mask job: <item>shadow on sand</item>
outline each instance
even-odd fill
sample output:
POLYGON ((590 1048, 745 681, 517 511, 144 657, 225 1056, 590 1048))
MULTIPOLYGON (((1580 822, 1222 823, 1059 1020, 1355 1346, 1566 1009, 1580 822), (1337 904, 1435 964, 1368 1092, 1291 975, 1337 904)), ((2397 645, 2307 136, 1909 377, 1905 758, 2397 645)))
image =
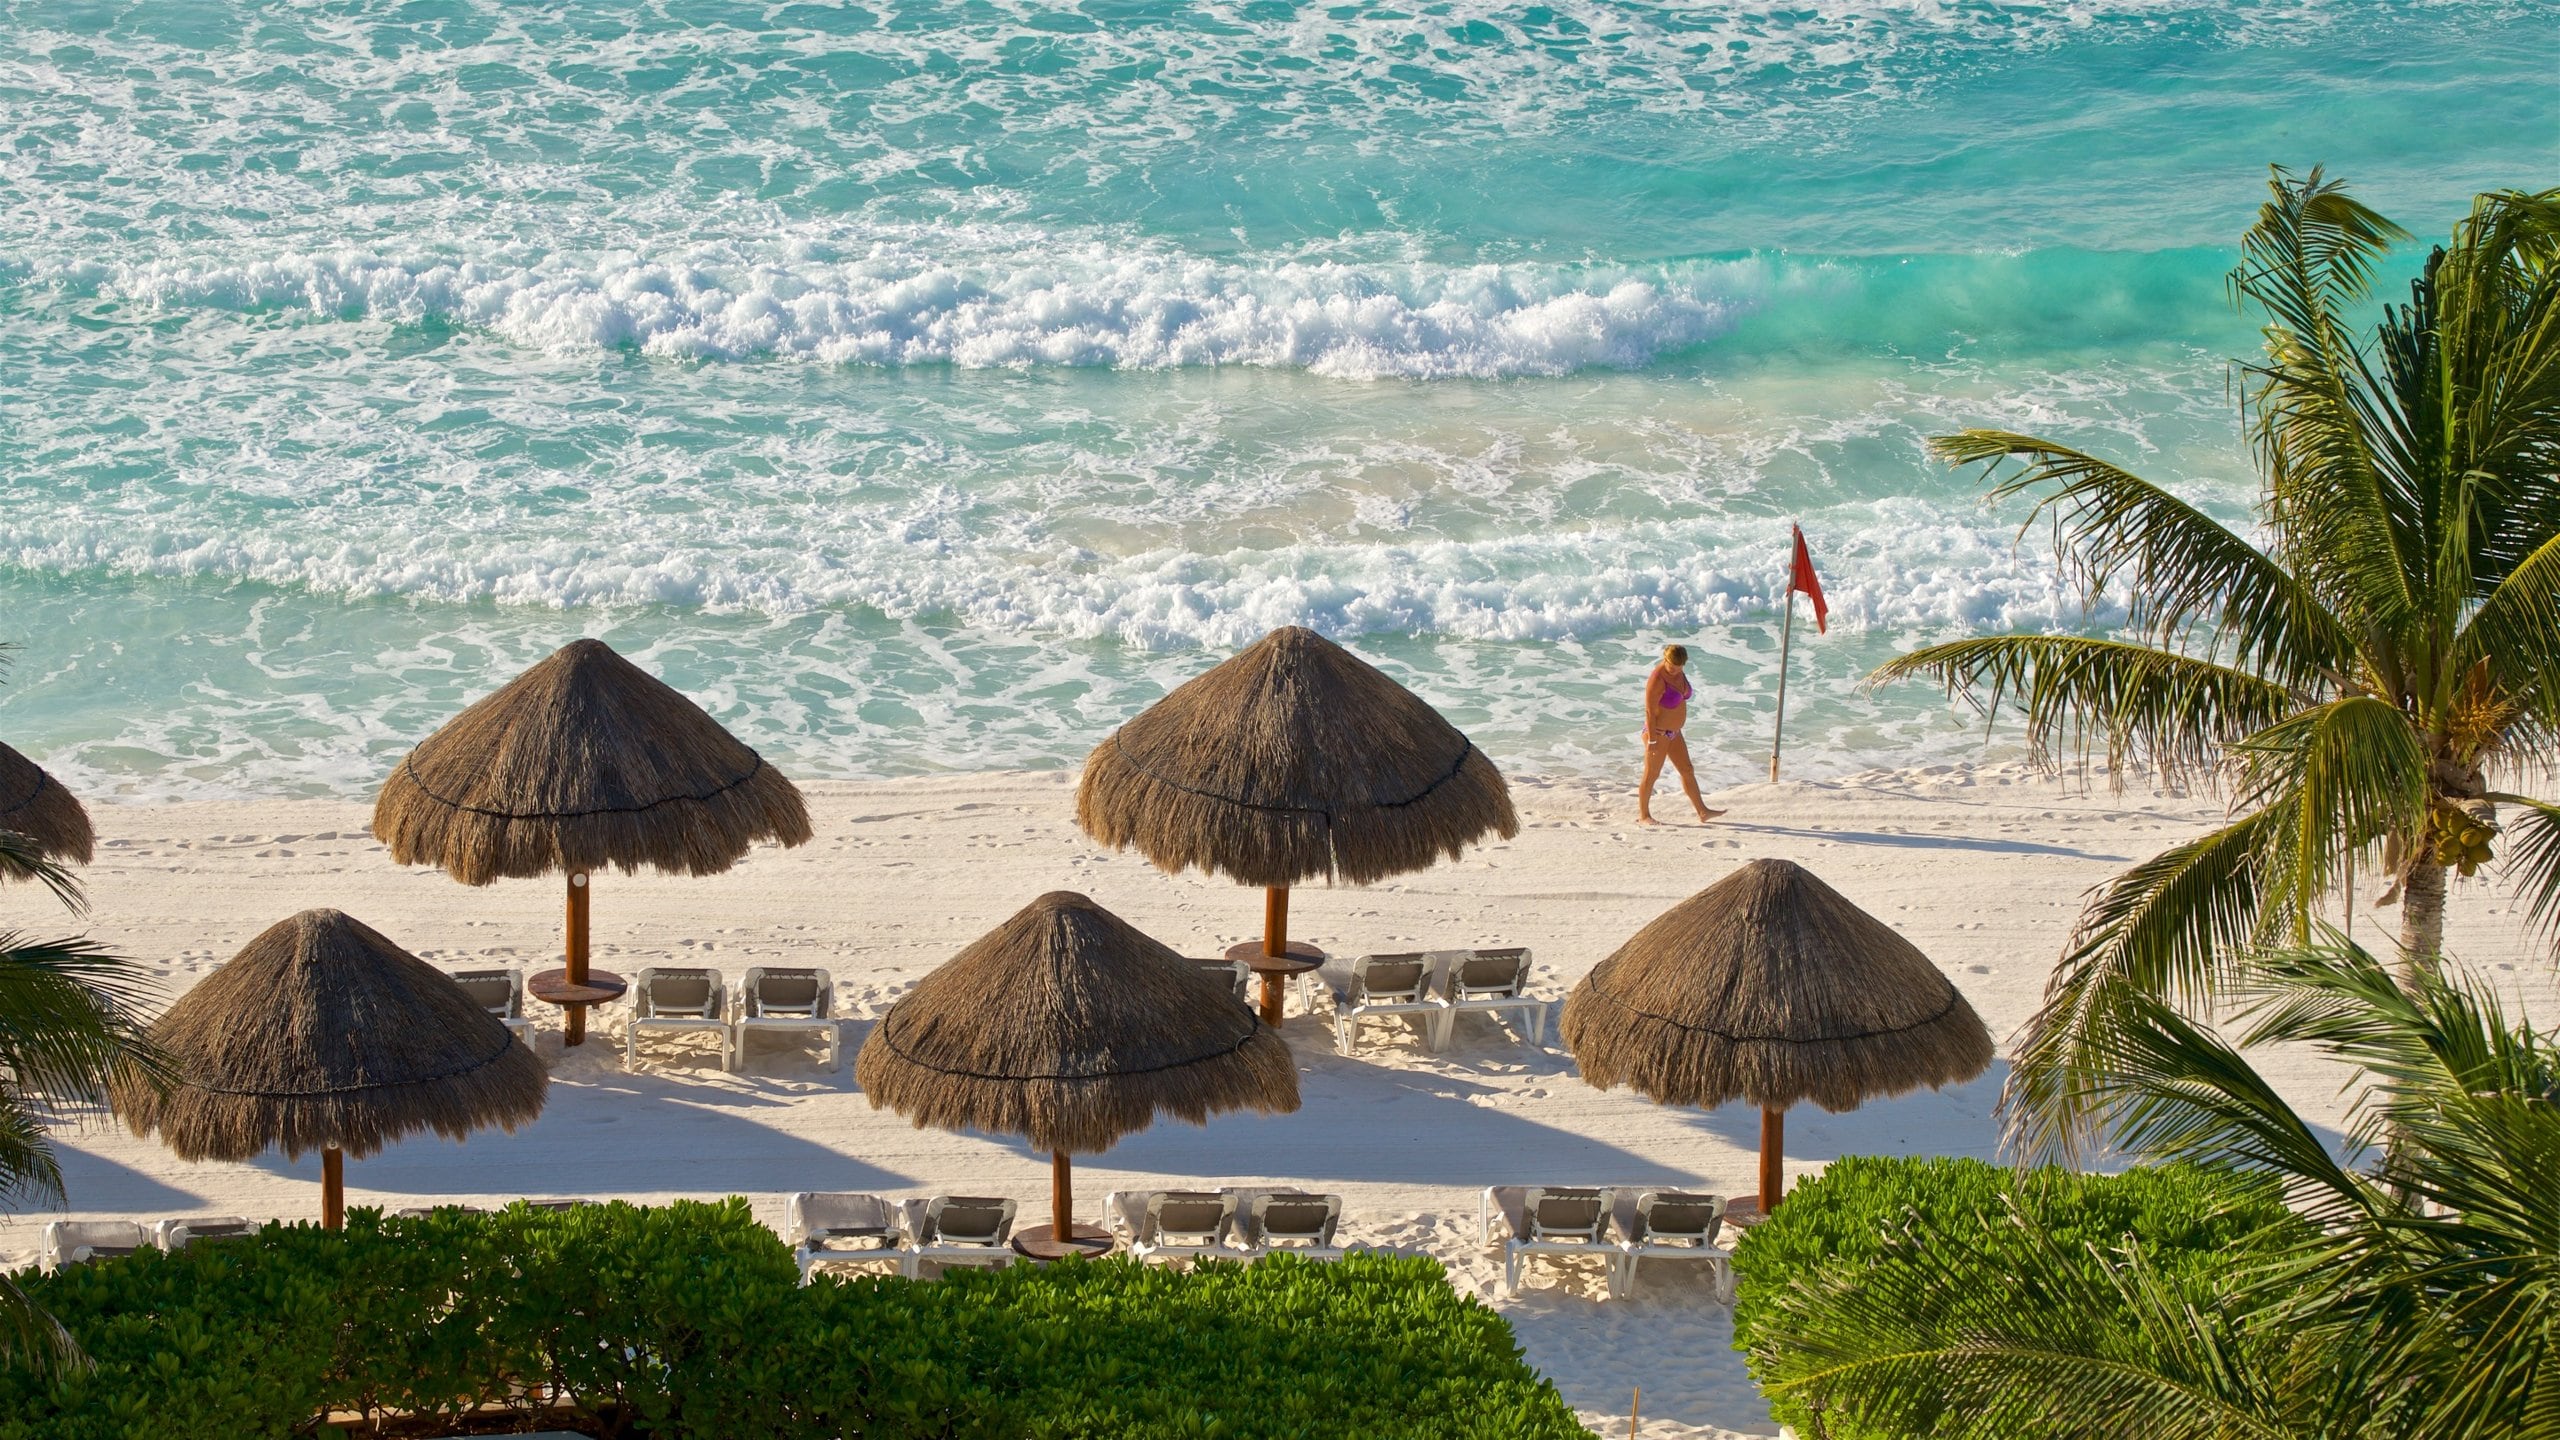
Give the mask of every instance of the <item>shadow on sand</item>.
MULTIPOLYGON (((204 1207, 204 1197, 78 1148, 78 1132, 55 1137, 54 1149, 72 1211, 82 1214, 181 1214, 204 1207)), ((32 1218, 38 1213, 29 1208, 19 1218, 32 1218)))
POLYGON ((1717 822, 1716 829, 1723 830, 1855 845, 1951 850, 1985 853, 2051 856, 2111 863, 2132 863, 2134 857, 2098 853, 2071 847, 2029 841, 1919 833, 1847 831, 1803 828, 1726 820, 1717 822))
MULTIPOLYGON (((807 1092, 788 1087, 829 1079, 851 1091, 849 1072, 827 1077, 812 1064, 781 1076, 755 1073, 706 1084, 691 1068, 622 1072, 617 1051, 609 1069, 581 1059, 557 1068, 544 1114, 513 1134, 485 1130, 457 1143, 432 1134, 417 1135, 346 1167, 349 1188, 434 1198, 656 1193, 719 1195, 819 1190, 897 1190, 920 1181, 760 1122, 754 1112, 785 1107, 807 1092), (612 1137, 598 1144, 600 1127, 612 1137)), ((316 1185, 320 1162, 315 1154, 291 1162, 272 1150, 251 1163, 273 1174, 308 1175, 316 1185)))

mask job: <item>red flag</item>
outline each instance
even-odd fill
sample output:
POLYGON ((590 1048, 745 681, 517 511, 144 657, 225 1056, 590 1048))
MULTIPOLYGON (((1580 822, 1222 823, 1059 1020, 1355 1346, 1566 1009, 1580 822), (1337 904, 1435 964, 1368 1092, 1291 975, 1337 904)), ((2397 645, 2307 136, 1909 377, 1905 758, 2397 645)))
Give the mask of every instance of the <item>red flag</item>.
POLYGON ((1799 526, 1792 526, 1794 546, 1789 591, 1803 593, 1809 596, 1815 613, 1818 633, 1827 633, 1827 604, 1804 537, 1799 526))

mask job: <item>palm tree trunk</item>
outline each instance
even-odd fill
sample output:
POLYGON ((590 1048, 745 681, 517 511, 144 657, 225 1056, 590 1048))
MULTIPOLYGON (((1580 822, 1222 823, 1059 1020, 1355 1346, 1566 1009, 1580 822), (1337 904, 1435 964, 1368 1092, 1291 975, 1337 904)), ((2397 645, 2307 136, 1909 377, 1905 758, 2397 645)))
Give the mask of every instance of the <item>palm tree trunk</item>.
POLYGON ((2440 970, 2444 916, 2448 886, 2448 868, 2429 856, 2421 858, 2411 869, 2405 881, 2401 900, 2400 971, 2403 990, 2414 990, 2417 975, 2440 970))

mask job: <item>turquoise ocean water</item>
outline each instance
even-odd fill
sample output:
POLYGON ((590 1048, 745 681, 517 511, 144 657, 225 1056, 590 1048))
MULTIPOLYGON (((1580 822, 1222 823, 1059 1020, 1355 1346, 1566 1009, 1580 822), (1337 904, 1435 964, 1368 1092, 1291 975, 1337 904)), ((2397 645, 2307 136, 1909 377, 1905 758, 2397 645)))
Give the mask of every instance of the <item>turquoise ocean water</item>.
POLYGON ((2220 287, 2270 161, 2328 165, 2421 234, 2441 234, 2475 189, 2560 181, 2560 4, 1808 1, 1693 5, 1150 3, 86 3, 16 0, 0 16, 0 635, 26 647, 0 700, 0 735, 104 794, 367 793, 394 756, 465 701, 575 633, 604 635, 806 777, 1066 764, 1166 687, 1276 623, 1308 623, 1388 665, 1516 771, 1604 774, 1629 767, 1637 689, 1652 646, 1688 642, 1704 682, 1692 730, 1712 779, 1746 779, 1762 764, 1788 521, 1803 523, 1832 593, 1833 632, 1800 645, 1790 745, 1806 774, 1967 753, 1974 731, 1927 693, 1860 694, 1854 678, 1905 643, 2010 626, 2105 628, 1969 478, 1924 463, 1922 437, 1967 422, 2025 426, 2116 454, 2239 518, 2252 493, 2225 361, 2255 341, 2220 287))

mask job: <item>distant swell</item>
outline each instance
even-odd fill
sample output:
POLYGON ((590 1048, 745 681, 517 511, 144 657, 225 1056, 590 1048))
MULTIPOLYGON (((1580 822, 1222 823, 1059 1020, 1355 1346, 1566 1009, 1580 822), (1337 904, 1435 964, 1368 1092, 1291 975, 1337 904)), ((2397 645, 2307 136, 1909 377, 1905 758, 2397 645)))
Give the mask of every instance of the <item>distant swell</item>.
MULTIPOLYGON (((1149 369, 1224 366, 1293 368, 1339 378, 1492 378, 1642 368, 1753 323, 1766 343, 1937 348, 1980 331, 2007 345, 2049 332, 2081 344, 2113 328, 2152 339, 2226 312, 2213 292, 2223 260, 2212 252, 1826 259, 1742 257, 1648 267, 1224 262, 1093 242, 1017 259, 942 260, 928 236, 837 258, 818 246, 777 244, 771 257, 721 252, 689 259, 531 257, 524 264, 320 253, 238 264, 77 264, 15 267, 23 280, 166 309, 213 308, 482 327, 524 345, 557 349, 631 347, 653 355, 705 361, 781 357, 840 364, 1149 369)), ((959 233, 947 248, 985 256, 991 237, 959 233)))

